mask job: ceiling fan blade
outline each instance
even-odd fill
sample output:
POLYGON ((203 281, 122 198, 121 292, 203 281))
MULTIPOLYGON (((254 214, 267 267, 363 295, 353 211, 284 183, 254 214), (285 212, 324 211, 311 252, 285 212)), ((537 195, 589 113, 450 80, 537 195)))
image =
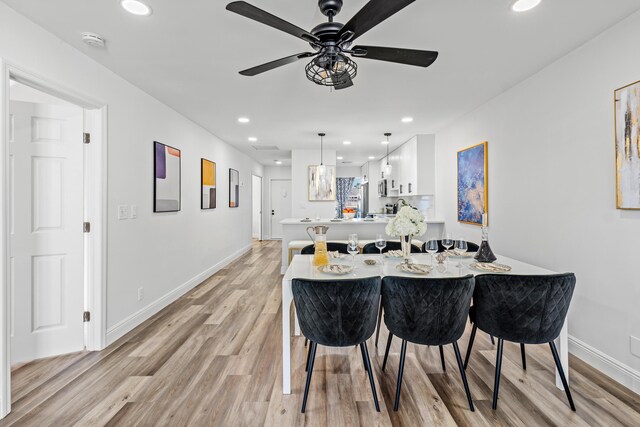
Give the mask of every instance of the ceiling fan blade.
POLYGON ((438 56, 438 52, 408 49, 384 47, 368 46, 357 46, 352 49, 352 55, 358 58, 364 58, 384 61, 405 64, 414 66, 427 67, 434 63, 438 56))
POLYGON ((316 53, 302 53, 290 56, 269 62, 255 67, 240 71, 240 74, 246 76, 254 76, 276 68, 298 61, 300 59, 311 57, 317 55, 316 53))
POLYGON ((352 32, 353 36, 345 38, 348 40, 354 40, 358 37, 404 8, 416 0, 371 0, 345 24, 338 34, 338 38, 342 38, 347 32, 352 32))
POLYGON ((339 81, 336 81, 336 77, 332 75, 332 80, 334 84, 333 88, 336 90, 346 89, 347 88, 353 86, 353 82, 350 76, 351 75, 347 75, 339 81))
POLYGON ((226 7, 226 9, 237 14, 264 24, 302 39, 303 40, 312 43, 319 43, 320 41, 316 36, 280 18, 254 6, 243 1, 230 2, 226 7))

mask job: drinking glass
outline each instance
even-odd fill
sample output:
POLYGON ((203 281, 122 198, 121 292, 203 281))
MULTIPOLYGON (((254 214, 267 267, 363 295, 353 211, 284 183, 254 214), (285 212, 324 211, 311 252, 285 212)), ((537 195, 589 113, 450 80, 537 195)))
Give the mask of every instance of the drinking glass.
MULTIPOLYGON (((457 239, 455 240, 454 249, 454 254, 460 257, 466 253, 468 249, 468 246, 466 240, 462 239, 457 239)), ((457 266, 458 268, 462 268, 463 266, 462 262, 462 258, 459 258, 459 262, 457 266)))
POLYGON ((445 249, 446 258, 446 262, 448 266, 449 260, 449 252, 450 248, 454 245, 454 242, 452 233, 446 233, 443 238, 442 240, 442 244, 445 249))
POLYGON ((355 269, 355 255, 359 253, 359 243, 357 234, 351 234, 348 239, 347 250, 352 256, 352 264, 355 269))
POLYGON ((375 244, 376 248, 378 248, 380 252, 381 264, 383 261, 382 251, 386 247, 386 243, 387 245, 384 235, 380 234, 379 233, 376 237, 375 244))
POLYGON ((434 239, 430 239, 432 240, 427 241, 425 245, 425 250, 431 257, 431 266, 435 265, 434 264, 434 256, 438 251, 439 247, 438 246, 438 241, 434 239))

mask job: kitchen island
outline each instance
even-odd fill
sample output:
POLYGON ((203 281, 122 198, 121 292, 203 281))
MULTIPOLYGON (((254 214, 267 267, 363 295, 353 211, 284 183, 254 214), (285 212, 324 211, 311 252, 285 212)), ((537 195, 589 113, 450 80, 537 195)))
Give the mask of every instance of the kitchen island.
MULTIPOLYGON (((289 262, 289 250, 291 242, 298 243, 294 251, 297 253, 302 245, 299 243, 312 244, 310 238, 306 231, 307 227, 312 227, 321 225, 329 227, 327 234, 327 242, 346 241, 350 234, 357 234, 361 242, 364 241, 369 241, 373 242, 378 234, 383 234, 390 241, 399 239, 387 236, 385 229, 390 218, 377 218, 373 220, 357 219, 334 221, 336 220, 324 219, 307 221, 303 222, 301 218, 291 218, 281 221, 283 230, 281 275, 286 272, 289 262)), ((426 235, 416 238, 423 241, 433 238, 441 239, 444 231, 444 221, 432 220, 427 220, 427 230, 426 235)))

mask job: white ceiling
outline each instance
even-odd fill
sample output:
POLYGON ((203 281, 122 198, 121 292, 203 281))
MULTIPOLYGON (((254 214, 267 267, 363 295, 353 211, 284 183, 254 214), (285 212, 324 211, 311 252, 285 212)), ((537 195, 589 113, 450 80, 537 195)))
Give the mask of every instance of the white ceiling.
MULTIPOLYGON (((539 8, 518 15, 510 10, 511 0, 419 0, 358 39, 359 44, 438 50, 441 54, 434 65, 426 69, 363 59, 356 60, 359 66, 354 88, 334 92, 306 80, 303 60, 255 77, 242 77, 237 71, 286 56, 310 50, 309 46, 299 39, 226 11, 226 0, 145 0, 154 9, 151 17, 135 17, 121 9, 117 0, 88 1, 84 0, 2 0, 7 4, 152 95, 264 164, 273 164, 274 159, 288 159, 292 148, 316 148, 319 144, 317 132, 326 131, 325 147, 337 149, 340 157, 360 165, 372 154, 378 158, 384 156, 383 132, 392 132, 392 149, 415 134, 432 133, 538 71, 640 8, 640 0, 543 0, 539 8), (103 50, 88 47, 80 41, 80 32, 94 31, 107 39, 107 48, 103 50), (259 138, 258 144, 279 146, 280 152, 256 152, 247 139, 250 135, 259 138), (252 121, 244 126, 236 122, 239 116, 248 116, 252 121), (413 124, 402 124, 399 120, 405 116, 415 117, 413 124), (342 140, 352 140, 352 146, 343 146, 342 140)), ((316 0, 249 0, 253 4, 308 30, 327 19, 318 12, 316 0)), ((335 20, 345 23, 367 0, 346 0, 343 9, 335 20)))

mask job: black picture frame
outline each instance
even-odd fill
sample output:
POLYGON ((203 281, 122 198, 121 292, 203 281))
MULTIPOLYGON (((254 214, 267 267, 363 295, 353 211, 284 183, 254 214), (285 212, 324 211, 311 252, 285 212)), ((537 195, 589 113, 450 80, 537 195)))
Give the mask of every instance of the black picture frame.
MULTIPOLYGON (((156 213, 179 212, 181 208, 181 150, 171 146, 155 141, 154 140, 153 147, 154 168, 153 179, 153 212, 156 213), (179 160, 178 185, 178 191, 177 208, 169 209, 160 207, 158 201, 158 188, 157 184, 159 169, 158 161, 160 156, 158 149, 162 147, 162 153, 167 148, 175 151, 179 154, 176 156, 179 160)), ((164 169, 166 175, 166 163, 164 169)), ((166 157, 166 154, 161 155, 166 157)))
POLYGON ((202 210, 207 210, 216 209, 217 205, 217 166, 216 162, 203 158, 201 158, 201 162, 200 191, 200 206, 202 210), (204 186, 205 188, 204 179, 204 174, 205 162, 212 163, 213 165, 213 178, 214 184, 212 190, 214 191, 210 193, 209 207, 205 207, 204 186))

